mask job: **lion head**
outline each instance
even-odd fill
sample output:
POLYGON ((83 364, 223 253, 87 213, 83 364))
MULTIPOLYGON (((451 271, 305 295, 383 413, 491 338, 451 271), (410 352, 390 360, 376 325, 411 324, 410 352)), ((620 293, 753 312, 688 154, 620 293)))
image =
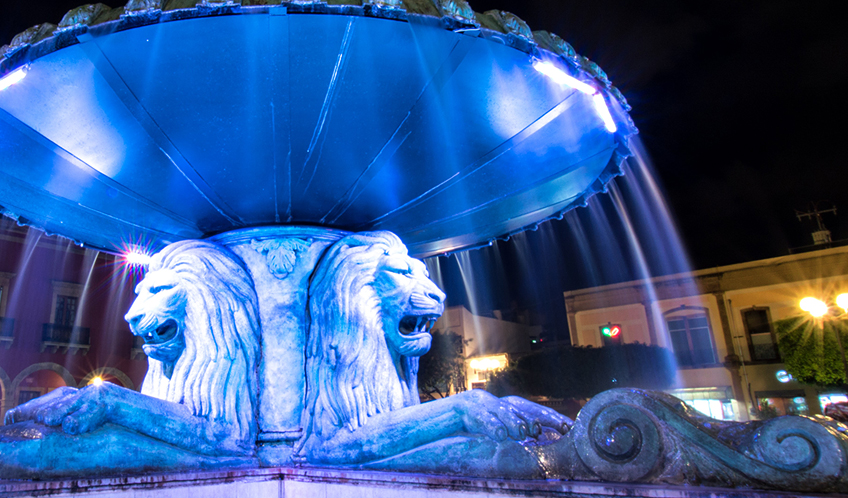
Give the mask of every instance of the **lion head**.
POLYGON ((185 405, 195 414, 223 424, 237 433, 241 445, 252 446, 256 435, 255 411, 257 394, 256 366, 259 353, 259 335, 258 302, 251 277, 238 258, 228 250, 209 242, 190 240, 171 244, 154 256, 145 277, 135 289, 137 297, 125 317, 133 334, 146 340, 143 348, 149 359, 148 371, 142 385, 143 394, 185 405))
POLYGON ((406 248, 397 236, 390 231, 356 233, 343 238, 330 247, 319 262, 310 282, 309 293, 310 323, 307 342, 307 395, 302 446, 310 437, 328 436, 344 425, 353 431, 367 422, 368 417, 419 403, 417 388, 418 357, 430 350, 430 327, 443 312, 445 295, 431 280, 423 263, 408 256, 406 248))

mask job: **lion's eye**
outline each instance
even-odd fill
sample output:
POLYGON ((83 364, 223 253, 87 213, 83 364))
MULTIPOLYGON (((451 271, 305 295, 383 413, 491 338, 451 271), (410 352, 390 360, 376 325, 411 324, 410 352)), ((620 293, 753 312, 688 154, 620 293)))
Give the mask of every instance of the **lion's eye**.
POLYGON ((388 258, 385 262, 385 266, 386 270, 403 275, 407 275, 411 273, 412 269, 410 265, 402 258, 388 258))
POLYGON ((175 285, 172 283, 166 283, 164 284, 152 286, 150 288, 150 292, 154 294, 167 290, 174 288, 175 285))

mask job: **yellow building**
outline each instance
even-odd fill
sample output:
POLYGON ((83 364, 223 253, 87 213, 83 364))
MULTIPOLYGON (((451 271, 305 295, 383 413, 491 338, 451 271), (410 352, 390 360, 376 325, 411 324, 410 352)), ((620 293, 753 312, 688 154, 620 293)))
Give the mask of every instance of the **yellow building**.
POLYGON ((564 293, 572 345, 601 347, 604 342, 601 330, 608 325, 620 325, 623 343, 639 342, 663 346, 674 351, 679 370, 675 386, 670 392, 706 414, 718 419, 749 420, 752 408, 764 405, 763 399, 779 413, 817 414, 821 412, 822 403, 845 399, 844 395, 797 383, 786 374, 777 349, 773 323, 777 320, 799 315, 799 300, 807 295, 830 301, 841 292, 848 292, 848 246, 828 249, 680 274, 578 290, 564 293))

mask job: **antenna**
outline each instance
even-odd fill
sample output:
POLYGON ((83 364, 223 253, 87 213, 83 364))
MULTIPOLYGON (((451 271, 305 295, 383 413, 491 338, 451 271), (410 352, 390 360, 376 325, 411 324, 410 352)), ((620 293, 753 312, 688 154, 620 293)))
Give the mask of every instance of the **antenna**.
MULTIPOLYGON (((801 221, 806 218, 815 219, 817 224, 817 230, 812 233, 814 245, 830 244, 832 241, 831 233, 825 226, 821 215, 827 213, 832 213, 836 215, 837 211, 835 206, 831 203, 831 208, 822 210, 818 208, 819 202, 810 203, 810 210, 806 212, 801 212, 796 209, 796 216, 799 221, 801 221)), ((831 201, 823 201, 827 203, 831 201)))

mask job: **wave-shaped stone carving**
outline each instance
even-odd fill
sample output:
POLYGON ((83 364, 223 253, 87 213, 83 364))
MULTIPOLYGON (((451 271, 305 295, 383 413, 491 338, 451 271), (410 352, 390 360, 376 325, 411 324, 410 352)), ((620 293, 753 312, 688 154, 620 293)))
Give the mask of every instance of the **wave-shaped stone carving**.
POLYGON ((846 438, 841 430, 833 430, 816 419, 798 416, 785 416, 770 420, 741 423, 714 420, 699 414, 677 399, 663 393, 631 389, 617 389, 598 394, 581 411, 569 436, 584 467, 571 474, 567 473, 557 476, 579 479, 592 479, 619 482, 645 482, 675 484, 700 484, 730 487, 747 486, 762 488, 822 492, 845 491, 848 487, 846 476, 846 438))

